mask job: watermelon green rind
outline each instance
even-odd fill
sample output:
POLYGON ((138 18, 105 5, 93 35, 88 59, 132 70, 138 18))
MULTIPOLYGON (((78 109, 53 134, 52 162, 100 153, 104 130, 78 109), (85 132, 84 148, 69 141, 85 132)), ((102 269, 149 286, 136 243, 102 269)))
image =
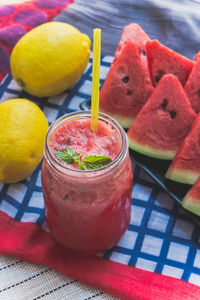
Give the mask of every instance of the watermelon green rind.
POLYGON ((199 216, 200 216, 200 176, 196 181, 195 183, 187 193, 184 197, 182 201, 182 206, 187 210, 199 216))
POLYGON ((200 216, 200 200, 193 197, 188 194, 185 194, 187 195, 183 198, 182 203, 182 207, 187 210, 193 213, 198 216, 200 216))
POLYGON ((144 155, 146 155, 153 158, 167 160, 172 160, 174 157, 176 153, 176 151, 172 151, 166 150, 166 151, 162 149, 156 149, 151 147, 147 145, 140 144, 135 141, 129 136, 128 138, 129 140, 129 146, 131 149, 144 155))
POLYGON ((194 184, 199 176, 199 172, 189 171, 185 170, 181 170, 169 168, 165 176, 166 178, 179 183, 188 184, 194 184))
MULTIPOLYGON (((109 111, 109 116, 110 116, 118 122, 124 129, 128 129, 130 127, 134 120, 131 116, 131 118, 127 117, 123 117, 119 115, 113 114, 110 112, 109 111)), ((102 108, 100 111, 105 114, 108 114, 108 112, 103 110, 102 108)))
POLYGON ((197 179, 200 175, 200 114, 198 114, 192 126, 191 130, 183 141, 174 159, 167 170, 166 177, 171 180, 182 183, 187 184, 194 184, 197 179))
POLYGON ((132 125, 130 127, 127 133, 129 140, 130 148, 144 155, 159 159, 172 160, 175 156, 182 142, 189 132, 196 117, 196 115, 192 108, 189 100, 186 95, 180 82, 177 77, 171 74, 168 74, 163 76, 158 85, 155 89, 151 96, 140 111, 132 125), (173 117, 172 112, 175 112, 175 117, 173 117))

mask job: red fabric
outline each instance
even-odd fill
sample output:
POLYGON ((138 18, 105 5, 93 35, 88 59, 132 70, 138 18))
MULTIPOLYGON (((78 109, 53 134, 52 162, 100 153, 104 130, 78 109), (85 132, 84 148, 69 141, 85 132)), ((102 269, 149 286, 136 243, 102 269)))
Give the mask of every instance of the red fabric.
POLYGON ((22 4, 0 6, 0 83, 9 70, 9 57, 14 46, 19 38, 24 34, 33 28, 45 22, 51 21, 54 17, 58 15, 61 10, 62 9, 66 8, 69 4, 73 3, 73 0, 32 0, 34 1, 29 1, 22 4))
POLYGON ((128 299, 140 300, 144 299, 153 300, 167 300, 171 299, 176 300, 187 300, 200 299, 200 288, 192 284, 180 280, 131 267, 94 256, 81 257, 68 252, 54 241, 50 234, 46 232, 36 224, 32 223, 24 223, 16 221, 3 212, 0 212, 0 254, 6 255, 10 255, 28 262, 36 264, 42 264, 50 267, 57 271, 67 275, 86 284, 103 290, 121 299, 130 300, 128 299))

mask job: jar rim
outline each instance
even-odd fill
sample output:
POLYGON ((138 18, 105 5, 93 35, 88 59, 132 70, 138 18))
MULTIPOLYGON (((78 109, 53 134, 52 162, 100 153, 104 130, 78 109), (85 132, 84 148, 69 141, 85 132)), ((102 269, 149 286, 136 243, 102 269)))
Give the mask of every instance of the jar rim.
POLYGON ((87 118, 91 118, 91 110, 85 110, 83 111, 77 111, 66 114, 59 118, 51 124, 47 132, 44 151, 44 156, 48 161, 57 171, 62 173, 66 176, 66 170, 68 175, 75 177, 79 174, 93 174, 97 176, 100 176, 111 169, 118 165, 126 156, 128 152, 128 141, 126 133, 119 123, 114 119, 108 115, 104 113, 100 112, 98 117, 100 121, 108 122, 118 131, 121 137, 122 146, 120 151, 118 155, 108 164, 98 169, 85 170, 73 169, 63 164, 53 155, 49 145, 49 141, 51 136, 58 126, 65 123, 67 119, 68 121, 75 119, 79 116, 87 118))

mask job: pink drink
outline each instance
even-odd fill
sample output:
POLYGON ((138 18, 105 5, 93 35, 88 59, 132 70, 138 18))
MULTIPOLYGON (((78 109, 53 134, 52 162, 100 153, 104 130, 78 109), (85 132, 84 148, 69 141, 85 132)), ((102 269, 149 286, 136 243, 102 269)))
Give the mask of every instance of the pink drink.
POLYGON ((106 115, 100 114, 98 132, 94 133, 90 130, 91 119, 90 112, 79 112, 64 116, 55 122, 48 131, 45 148, 45 157, 42 169, 42 181, 45 203, 45 210, 49 229, 56 240, 70 250, 80 251, 83 253, 96 253, 107 250, 116 244, 124 233, 129 225, 130 219, 132 192, 132 182, 133 178, 132 167, 129 157, 127 139, 124 130, 112 119, 106 115), (76 164, 68 164, 59 160, 56 156, 54 150, 63 151, 66 147, 70 147, 77 153, 81 153, 83 158, 88 155, 107 156, 111 158, 112 162, 102 168, 93 170, 79 170, 76 164))

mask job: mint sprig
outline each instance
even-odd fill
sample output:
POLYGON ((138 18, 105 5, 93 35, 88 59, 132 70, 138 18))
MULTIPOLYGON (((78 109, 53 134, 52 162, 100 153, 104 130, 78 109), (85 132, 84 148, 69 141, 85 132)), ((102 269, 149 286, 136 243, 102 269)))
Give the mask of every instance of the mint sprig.
POLYGON ((83 161, 85 164, 87 168, 93 169, 97 169, 102 167, 106 165, 112 161, 110 157, 102 156, 90 155, 86 157, 83 160, 83 161))
POLYGON ((91 155, 87 156, 82 159, 81 158, 82 154, 80 153, 75 153, 75 152, 72 148, 68 147, 65 150, 61 151, 56 150, 54 151, 57 158, 61 161, 65 162, 69 164, 78 163, 78 168, 81 170, 94 169, 98 169, 110 163, 112 160, 110 157, 102 156, 91 155))
POLYGON ((65 150, 61 151, 59 151, 55 150, 55 154, 58 159, 62 161, 67 163, 72 164, 75 162, 78 162, 78 158, 79 159, 81 155, 80 153, 77 154, 76 155, 74 150, 70 148, 66 148, 65 150))
POLYGON ((79 161, 78 164, 78 168, 81 170, 86 170, 87 169, 85 165, 82 161, 79 161))

